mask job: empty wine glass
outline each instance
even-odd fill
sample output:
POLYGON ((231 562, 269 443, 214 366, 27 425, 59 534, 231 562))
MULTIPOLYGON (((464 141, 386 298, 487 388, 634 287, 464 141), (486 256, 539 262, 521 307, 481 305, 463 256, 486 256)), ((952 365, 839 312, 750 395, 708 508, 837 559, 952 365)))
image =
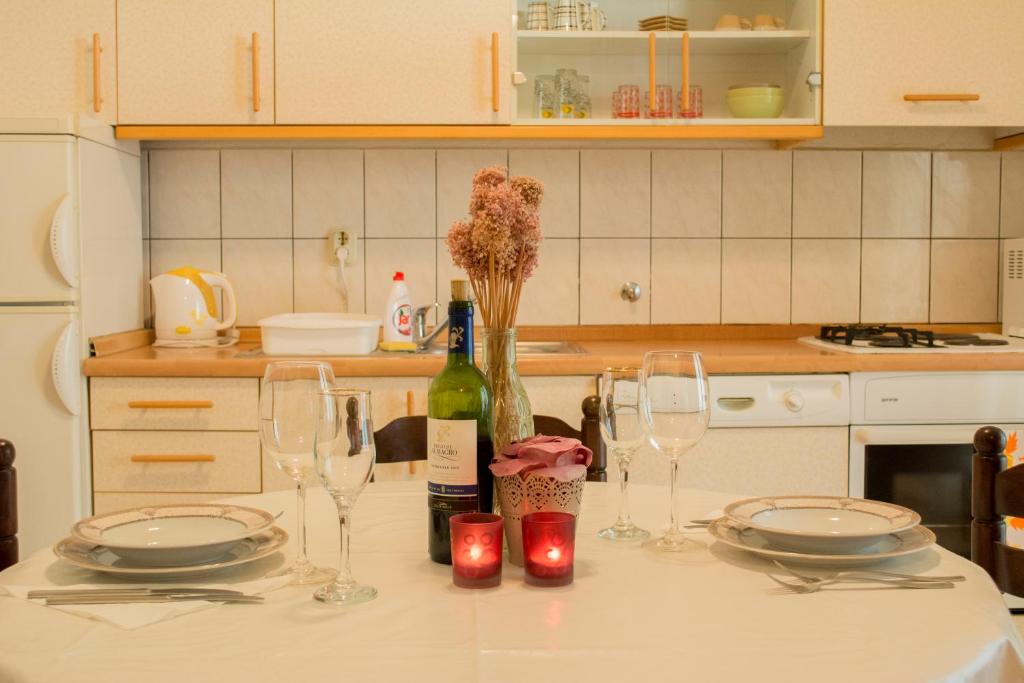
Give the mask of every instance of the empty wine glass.
POLYGON ((318 601, 341 605, 356 604, 374 599, 377 595, 376 588, 356 582, 351 573, 349 536, 351 514, 358 497, 372 476, 375 458, 369 391, 344 389, 330 389, 321 393, 318 403, 318 427, 314 450, 316 471, 325 488, 335 501, 338 510, 340 531, 340 557, 338 574, 333 582, 318 589, 313 595, 318 601))
POLYGON ((618 517, 614 525, 599 531, 598 536, 605 539, 631 541, 649 538, 649 532, 635 525, 630 518, 628 502, 628 488, 629 466, 644 441, 644 433, 640 423, 639 400, 640 368, 609 368, 604 371, 601 378, 599 415, 602 438, 615 458, 620 474, 620 500, 618 517))
POLYGON ((699 353, 683 351, 653 351, 645 354, 642 368, 640 390, 640 404, 643 427, 651 443, 669 458, 671 471, 670 488, 670 525, 664 536, 649 543, 657 550, 667 552, 680 552, 704 548, 705 544, 686 537, 680 529, 677 514, 677 477, 680 456, 699 442, 707 428, 710 416, 708 380, 699 353))
POLYGON ((334 570, 314 566, 307 557, 305 513, 305 497, 307 484, 314 476, 313 448, 317 425, 317 399, 321 392, 333 387, 334 377, 331 367, 327 363, 312 361, 277 361, 267 364, 261 387, 259 409, 259 430, 262 446, 280 470, 286 473, 295 481, 297 494, 297 557, 292 565, 278 571, 273 575, 291 575, 295 584, 324 583, 334 577, 334 570))

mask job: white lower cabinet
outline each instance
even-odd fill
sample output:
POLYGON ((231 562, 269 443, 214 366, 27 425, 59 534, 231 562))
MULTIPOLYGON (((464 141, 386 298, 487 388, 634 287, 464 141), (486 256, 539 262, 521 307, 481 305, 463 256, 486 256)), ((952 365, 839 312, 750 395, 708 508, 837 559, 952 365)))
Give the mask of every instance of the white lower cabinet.
MULTIPOLYGON (((846 495, 848 483, 848 452, 849 432, 846 426, 763 428, 731 428, 709 429, 696 447, 681 457, 679 486, 753 496, 787 494, 797 492, 810 495, 846 495)), ((646 445, 634 459, 630 468, 630 481, 634 483, 667 485, 669 478, 668 458, 646 445)), ((617 482, 620 478, 613 454, 608 452, 608 478, 617 482)))

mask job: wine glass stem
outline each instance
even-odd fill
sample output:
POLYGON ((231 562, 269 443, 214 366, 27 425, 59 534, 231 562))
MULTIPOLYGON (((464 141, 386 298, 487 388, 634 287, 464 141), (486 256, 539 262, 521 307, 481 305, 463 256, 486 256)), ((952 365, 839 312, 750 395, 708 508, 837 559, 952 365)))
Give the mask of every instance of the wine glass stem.
POLYGON ((670 524, 667 535, 674 536, 681 533, 678 522, 677 515, 677 479, 679 463, 677 458, 672 458, 671 463, 670 488, 670 524))
POLYGON ((351 586, 354 582, 351 572, 350 561, 350 512, 347 506, 343 506, 339 503, 338 508, 340 535, 340 550, 339 571, 335 580, 336 586, 345 587, 351 586))
POLYGON ((628 493, 629 464, 627 459, 619 459, 620 479, 620 504, 618 518, 616 524, 619 527, 625 527, 632 526, 629 510, 628 493))
POLYGON ((296 490, 297 492, 297 521, 298 551, 296 559, 296 564, 301 565, 308 564, 305 517, 306 509, 306 486, 304 478, 300 478, 297 482, 296 490))

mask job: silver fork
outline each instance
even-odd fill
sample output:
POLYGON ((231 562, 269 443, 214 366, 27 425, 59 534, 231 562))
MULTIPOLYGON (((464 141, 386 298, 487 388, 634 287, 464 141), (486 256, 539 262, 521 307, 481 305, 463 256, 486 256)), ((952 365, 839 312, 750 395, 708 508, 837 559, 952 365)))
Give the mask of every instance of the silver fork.
MULTIPOLYGON (((879 589, 884 590, 907 589, 941 589, 952 588, 956 585, 951 582, 927 581, 917 581, 905 579, 861 579, 860 582, 880 584, 875 586, 849 590, 862 590, 879 589)), ((825 586, 844 582, 833 579, 825 579, 809 582, 792 583, 781 579, 771 574, 765 574, 771 579, 790 592, 803 594, 818 592, 825 586)))
POLYGON ((806 582, 817 582, 825 580, 844 581, 883 580, 907 580, 919 582, 960 582, 965 580, 965 576, 961 575, 937 576, 923 576, 911 574, 904 574, 879 570, 852 570, 835 572, 824 576, 816 576, 803 574, 783 564, 777 560, 773 560, 774 564, 791 575, 806 582))

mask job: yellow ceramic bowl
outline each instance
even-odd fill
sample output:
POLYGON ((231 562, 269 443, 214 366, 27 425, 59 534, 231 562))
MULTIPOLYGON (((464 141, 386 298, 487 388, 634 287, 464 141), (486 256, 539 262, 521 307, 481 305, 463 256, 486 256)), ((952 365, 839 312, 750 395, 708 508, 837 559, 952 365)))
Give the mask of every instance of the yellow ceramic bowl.
POLYGON ((766 85, 735 86, 728 90, 726 98, 727 105, 733 116, 740 118, 775 118, 781 115, 785 103, 782 88, 777 86, 766 85))

